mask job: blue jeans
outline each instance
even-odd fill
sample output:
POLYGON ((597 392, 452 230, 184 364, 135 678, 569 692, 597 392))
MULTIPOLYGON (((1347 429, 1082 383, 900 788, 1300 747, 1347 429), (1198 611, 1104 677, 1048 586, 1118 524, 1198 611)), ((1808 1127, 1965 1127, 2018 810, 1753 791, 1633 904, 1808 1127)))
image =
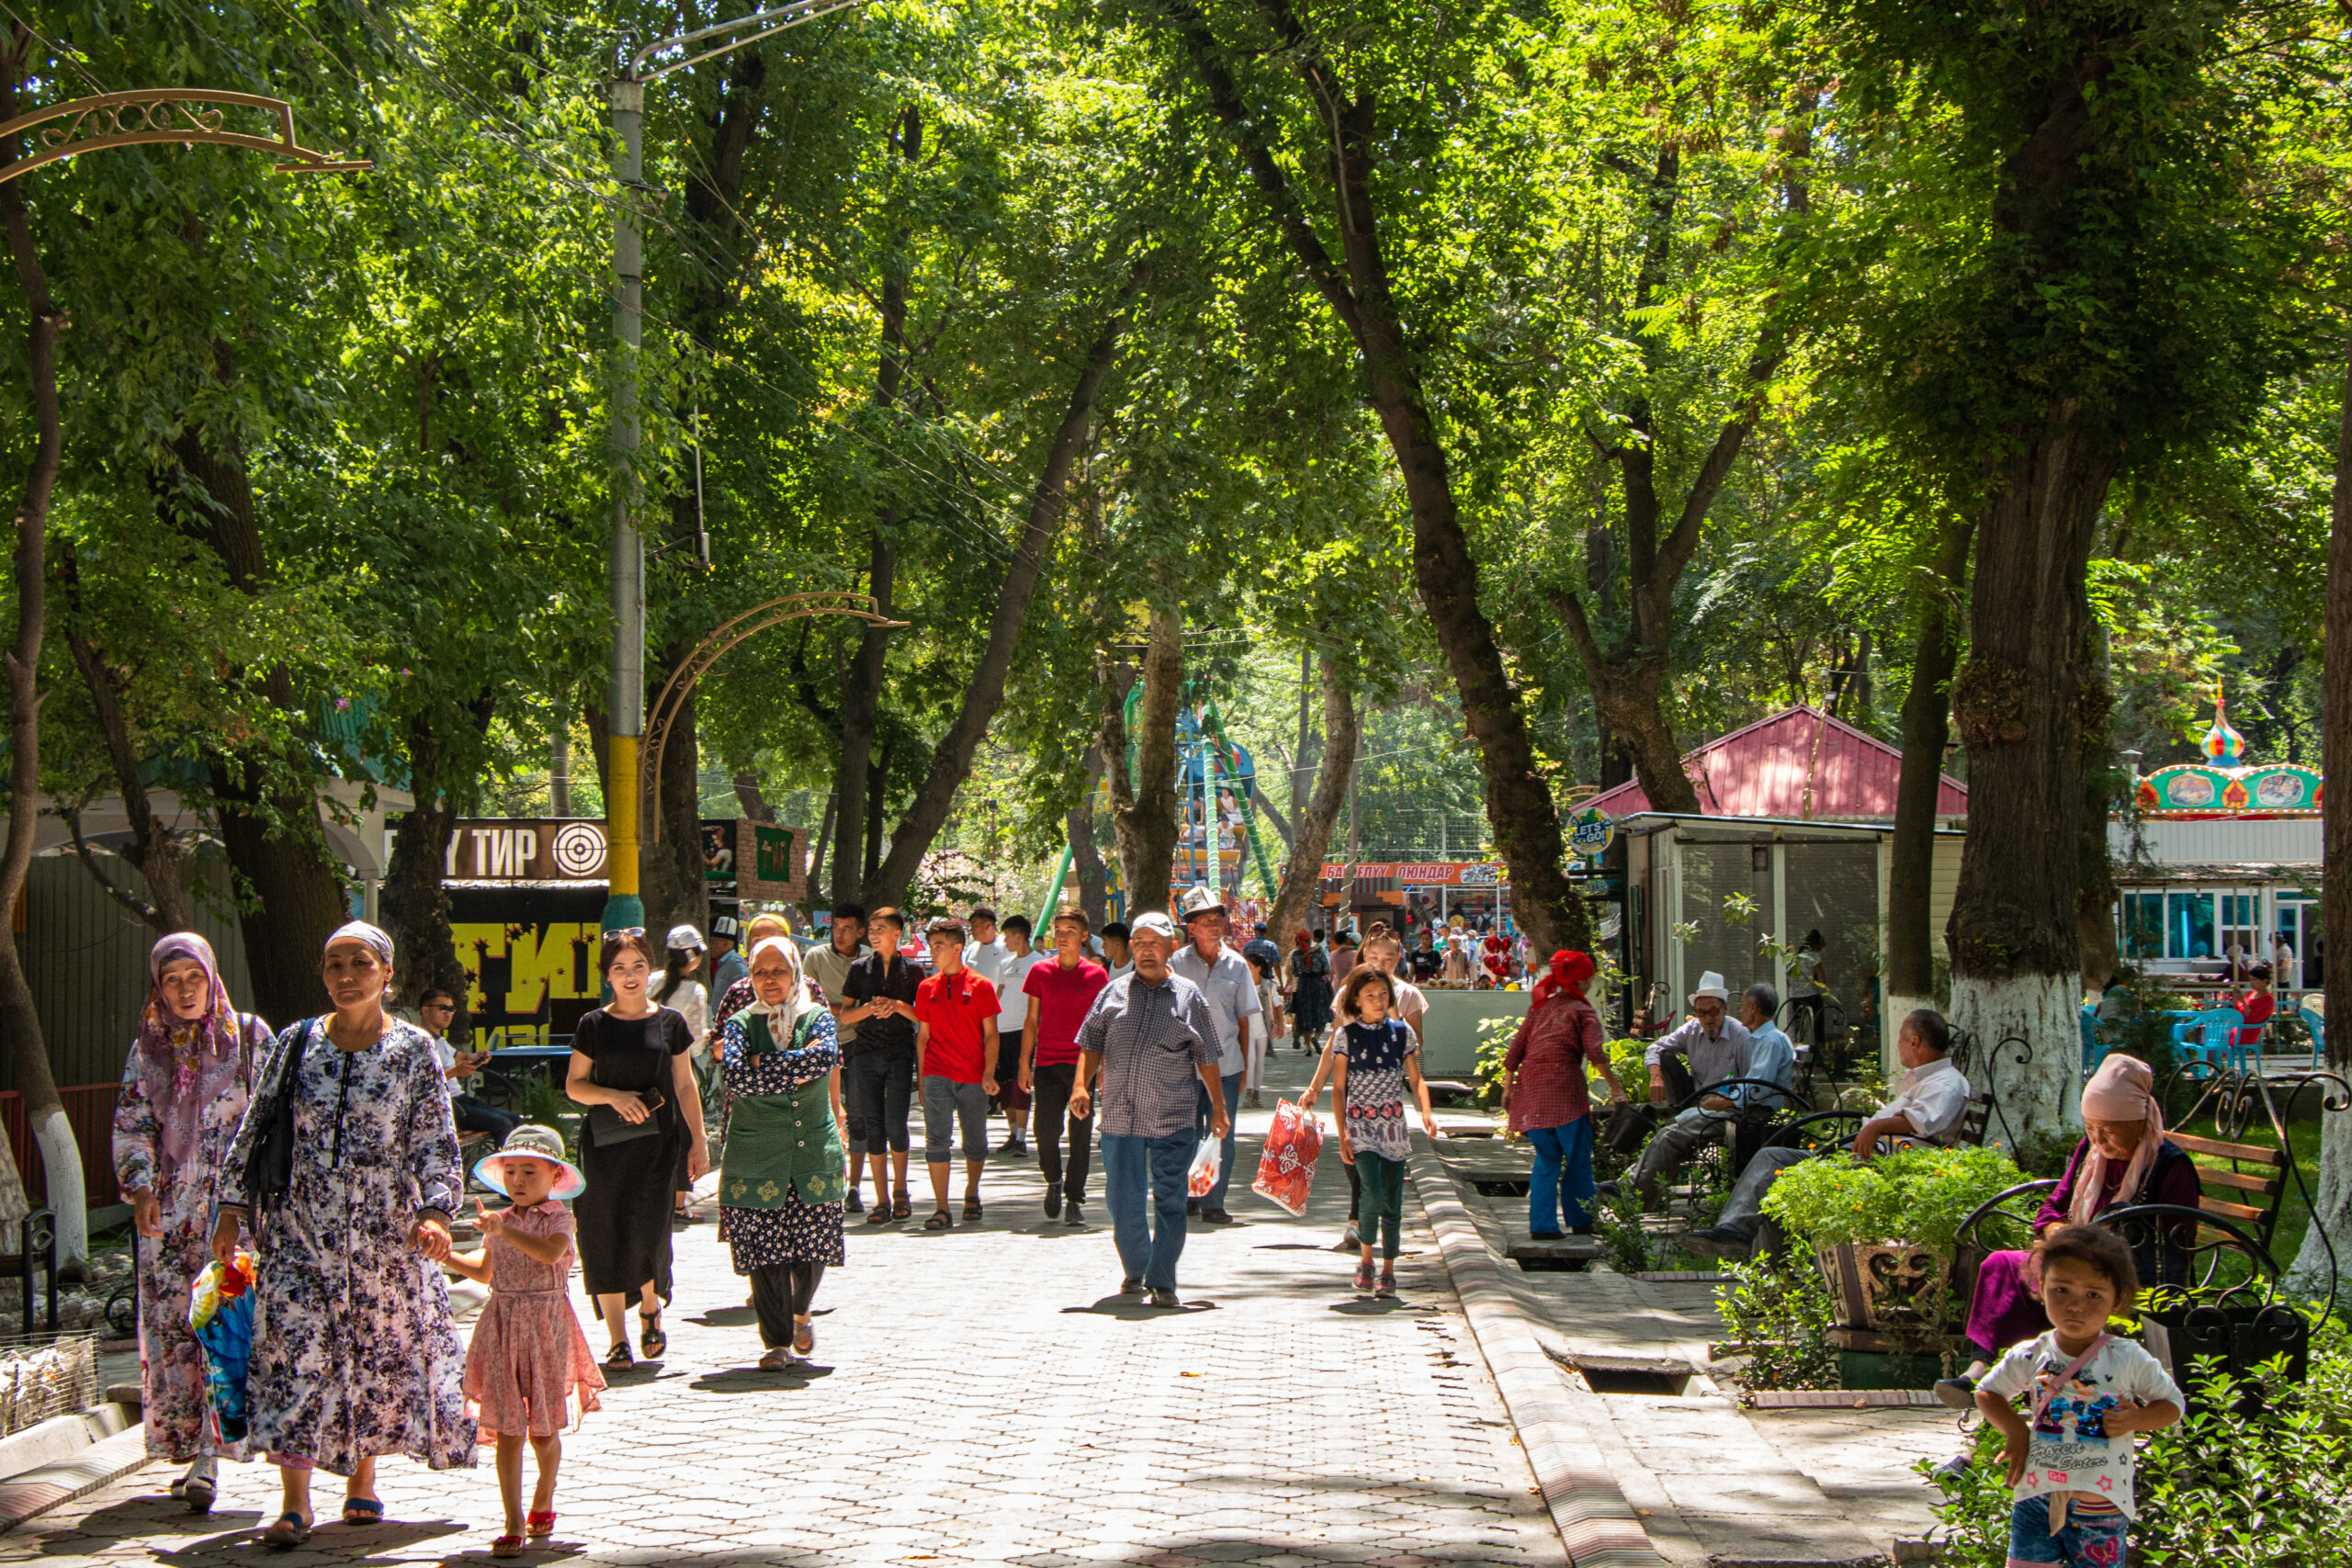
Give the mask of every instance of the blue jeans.
POLYGON ((1562 1210, 1569 1227, 1591 1224, 1589 1202, 1596 1191, 1592 1163, 1593 1126, 1589 1114, 1558 1127, 1529 1129, 1527 1136, 1534 1155, 1530 1193, 1530 1229, 1538 1234, 1560 1231, 1562 1210))
POLYGON ((1174 1290, 1177 1266, 1186 1240, 1187 1173, 1199 1144, 1198 1134, 1189 1132, 1164 1137, 1102 1134, 1101 1140, 1105 1201, 1113 1224, 1114 1239, 1125 1280, 1141 1280, 1148 1289, 1174 1290))
POLYGON ((2013 1504, 2010 1564, 2063 1564, 2072 1568, 2125 1568, 2128 1519, 2120 1510, 2100 1512, 2086 1520, 2079 1515, 2079 1501, 2071 1502, 2066 1526, 2053 1533, 2048 1528, 2049 1497, 2034 1496, 2013 1504))
MULTIPOLYGON (((1213 1189, 1199 1201, 1202 1210, 1224 1211, 1235 1156, 1235 1136, 1233 1129, 1237 1117, 1244 1072, 1221 1075, 1229 1130, 1221 1142, 1219 1176, 1213 1189)), ((1196 1136, 1206 1138, 1211 1132, 1211 1108, 1205 1084, 1196 1087, 1196 1136)))

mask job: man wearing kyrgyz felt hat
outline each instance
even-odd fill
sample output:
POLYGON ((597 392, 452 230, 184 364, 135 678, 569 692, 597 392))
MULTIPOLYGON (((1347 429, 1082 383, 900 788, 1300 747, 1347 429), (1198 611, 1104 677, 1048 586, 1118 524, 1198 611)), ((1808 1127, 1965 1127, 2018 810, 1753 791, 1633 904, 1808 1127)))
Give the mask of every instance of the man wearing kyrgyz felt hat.
MULTIPOLYGON (((1694 1089, 1748 1077, 1754 1044, 1748 1032, 1730 1012, 1730 994, 1720 973, 1706 970, 1689 999, 1690 1015, 1683 1024, 1645 1048, 1645 1056, 1651 1082, 1653 1103, 1664 1107, 1671 1103, 1664 1064, 1668 1056, 1680 1057, 1687 1065, 1694 1089)), ((1645 1213, 1663 1208, 1662 1179, 1706 1143, 1722 1140, 1752 1090, 1745 1085, 1721 1094, 1708 1094, 1662 1124, 1645 1149, 1633 1181, 1645 1213)))

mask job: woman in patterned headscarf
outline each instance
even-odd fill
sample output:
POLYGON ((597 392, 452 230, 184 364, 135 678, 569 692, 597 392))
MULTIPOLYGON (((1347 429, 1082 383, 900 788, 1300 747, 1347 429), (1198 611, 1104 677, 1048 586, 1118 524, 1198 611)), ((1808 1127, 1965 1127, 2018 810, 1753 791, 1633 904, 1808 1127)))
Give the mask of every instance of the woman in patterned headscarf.
POLYGON ((223 1165, 245 1110, 255 1057, 270 1038, 264 1021, 234 1010, 209 942, 195 932, 175 932, 157 940, 150 955, 151 989, 126 1066, 113 1124, 112 1149, 119 1187, 133 1210, 139 1265, 139 1324, 147 1452, 190 1468, 170 1488, 198 1513, 209 1511, 215 1494, 217 1445, 208 1427, 204 1354, 188 1330, 188 1305, 193 1280, 211 1259, 212 1209, 223 1165))
POLYGON ((437 1470, 475 1464, 476 1422, 466 1414, 462 1359, 441 1264, 450 1254, 449 1223, 464 1190, 453 1111, 427 1034, 385 1010, 394 947, 380 929, 354 920, 328 939, 321 971, 334 1010, 286 1028, 272 1043, 254 1078, 255 1093, 223 1170, 214 1255, 226 1260, 250 1209, 258 1276, 248 1390, 247 1451, 264 1453, 281 1469, 283 1509, 261 1540, 277 1550, 300 1545, 311 1529, 311 1474, 317 1468, 348 1479, 341 1517, 346 1525, 369 1525, 383 1517, 374 1482, 378 1457, 405 1453, 437 1470), (282 1175, 250 1168, 255 1144, 288 1151, 282 1175), (270 1134, 279 1126, 291 1132, 282 1146, 270 1134))

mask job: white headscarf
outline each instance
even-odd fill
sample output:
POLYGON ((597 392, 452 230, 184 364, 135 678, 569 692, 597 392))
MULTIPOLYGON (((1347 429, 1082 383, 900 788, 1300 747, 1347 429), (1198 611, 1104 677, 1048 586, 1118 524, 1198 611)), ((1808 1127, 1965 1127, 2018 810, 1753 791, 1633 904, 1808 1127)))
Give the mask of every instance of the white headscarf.
POLYGON ((818 1006, 809 995, 803 973, 801 955, 797 946, 786 937, 768 936, 753 944, 749 962, 755 966, 762 953, 772 949, 782 954, 791 970, 791 984, 783 1001, 772 1004, 756 998, 749 1010, 770 1018, 772 1032, 781 1047, 788 1049, 801 1017, 815 1010, 818 1006))

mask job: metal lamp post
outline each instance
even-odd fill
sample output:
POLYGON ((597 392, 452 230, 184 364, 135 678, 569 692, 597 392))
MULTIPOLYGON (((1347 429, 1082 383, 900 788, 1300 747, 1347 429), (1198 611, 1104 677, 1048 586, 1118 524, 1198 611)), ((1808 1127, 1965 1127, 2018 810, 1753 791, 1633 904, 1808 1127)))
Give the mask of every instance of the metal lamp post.
POLYGON ((797 0, 790 4, 647 44, 628 57, 621 74, 609 87, 616 175, 622 189, 615 209, 615 328, 623 361, 614 396, 614 529, 611 563, 611 597, 616 626, 608 681, 607 819, 608 898, 601 925, 605 931, 641 928, 645 922, 639 876, 640 814, 639 763, 644 733, 644 551, 632 514, 638 493, 636 462, 641 438, 637 384, 642 337, 642 241, 636 204, 643 185, 641 140, 644 85, 732 51, 792 27, 866 0, 797 0), (724 41, 648 71, 647 62, 669 51, 717 39, 724 41))

